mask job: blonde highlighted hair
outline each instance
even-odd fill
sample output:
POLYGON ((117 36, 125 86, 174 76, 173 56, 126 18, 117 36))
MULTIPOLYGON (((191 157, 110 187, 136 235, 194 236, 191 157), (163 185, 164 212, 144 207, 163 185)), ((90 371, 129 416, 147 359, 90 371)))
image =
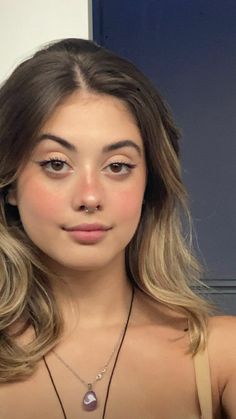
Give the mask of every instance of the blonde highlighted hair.
POLYGON ((115 96, 124 102, 136 120, 142 136, 145 152, 148 174, 141 219, 136 233, 126 249, 126 267, 129 278, 137 287, 157 301, 185 315, 188 320, 192 338, 191 349, 193 355, 205 345, 207 321, 210 305, 194 291, 193 287, 201 287, 199 266, 191 251, 191 222, 187 204, 187 196, 182 182, 179 158, 179 134, 172 120, 170 112, 153 85, 134 65, 93 42, 80 39, 65 39, 46 46, 19 66, 2 86, 0 92, 0 191, 1 195, 0 232, 0 381, 11 381, 24 378, 33 372, 37 362, 59 341, 63 328, 63 320, 60 313, 50 284, 52 275, 43 264, 38 250, 24 232, 17 208, 8 204, 7 197, 10 189, 14 187, 20 169, 29 157, 41 128, 58 105, 73 92, 80 89, 86 89, 97 93, 115 96), (21 346, 15 337, 22 335, 29 326, 33 326, 37 336, 26 346, 21 346), (183 234, 182 223, 190 226, 189 235, 183 234), (16 323, 21 325, 13 334, 13 327, 16 323))

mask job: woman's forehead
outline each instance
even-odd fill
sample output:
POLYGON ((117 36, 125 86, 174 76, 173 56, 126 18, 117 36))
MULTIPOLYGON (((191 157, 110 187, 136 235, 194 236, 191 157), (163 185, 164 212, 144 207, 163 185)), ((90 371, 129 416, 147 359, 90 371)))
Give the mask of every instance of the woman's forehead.
POLYGON ((142 141, 141 134, 135 119, 124 102, 110 95, 88 94, 82 94, 77 92, 66 99, 62 104, 57 107, 40 130, 39 139, 50 139, 59 143, 64 146, 66 142, 72 144, 71 147, 67 144, 71 149, 75 148, 85 142, 89 142, 93 146, 99 145, 103 148, 119 141, 126 141, 126 145, 131 146, 132 141, 137 150, 142 151, 142 141))
POLYGON ((94 118, 98 117, 105 118, 105 123, 109 122, 108 116, 112 116, 125 119, 136 125, 136 119, 129 106, 124 100, 111 95, 81 90, 77 90, 63 100, 54 110, 46 121, 44 125, 48 126, 48 125, 56 122, 63 117, 70 117, 82 118, 80 117, 94 118))

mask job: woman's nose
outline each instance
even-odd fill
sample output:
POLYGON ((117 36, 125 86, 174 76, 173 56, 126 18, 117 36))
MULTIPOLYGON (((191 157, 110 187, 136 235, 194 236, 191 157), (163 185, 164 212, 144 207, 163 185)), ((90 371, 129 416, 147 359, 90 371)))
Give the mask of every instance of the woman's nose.
POLYGON ((99 174, 88 174, 83 176, 78 180, 73 193, 73 210, 79 211, 92 212, 96 210, 102 210, 104 202, 104 194, 103 187, 99 178, 99 174))

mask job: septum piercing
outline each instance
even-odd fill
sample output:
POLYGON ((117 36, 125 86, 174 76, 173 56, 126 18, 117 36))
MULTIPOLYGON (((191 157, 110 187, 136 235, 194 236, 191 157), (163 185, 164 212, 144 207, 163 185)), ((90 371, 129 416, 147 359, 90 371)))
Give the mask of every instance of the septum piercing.
POLYGON ((98 206, 95 207, 95 208, 84 206, 85 208, 85 212, 88 213, 92 213, 96 211, 98 211, 98 206))

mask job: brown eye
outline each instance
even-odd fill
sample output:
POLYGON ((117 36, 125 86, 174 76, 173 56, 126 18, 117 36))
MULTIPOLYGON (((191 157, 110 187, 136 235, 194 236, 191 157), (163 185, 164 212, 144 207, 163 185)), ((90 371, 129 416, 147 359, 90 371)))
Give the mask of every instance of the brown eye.
POLYGON ((57 172, 60 173, 65 173, 70 171, 71 169, 71 168, 67 162, 63 160, 55 158, 55 159, 44 160, 44 161, 39 162, 40 166, 47 172, 52 174, 57 172))
POLYGON ((116 162, 109 164, 107 167, 112 174, 125 175, 129 174, 136 166, 136 165, 128 163, 120 162, 116 162))
POLYGON ((64 166, 65 163, 62 161, 51 161, 50 164, 52 169, 56 171, 60 171, 64 166))
POLYGON ((119 163, 113 163, 110 165, 112 172, 117 173, 119 173, 124 165, 125 164, 119 163))

